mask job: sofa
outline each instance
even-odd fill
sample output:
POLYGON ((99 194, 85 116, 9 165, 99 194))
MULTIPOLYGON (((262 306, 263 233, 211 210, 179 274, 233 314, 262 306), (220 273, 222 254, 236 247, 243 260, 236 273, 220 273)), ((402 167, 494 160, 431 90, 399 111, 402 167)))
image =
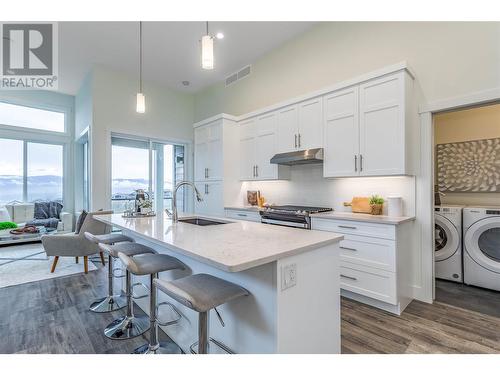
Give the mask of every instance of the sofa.
MULTIPOLYGON (((10 221, 14 222, 20 226, 23 226, 27 223, 34 221, 35 205, 34 203, 13 202, 5 205, 5 207, 10 217, 10 221)), ((57 226, 57 230, 59 233, 72 232, 73 228, 73 215, 67 212, 61 211, 59 215, 57 226)))

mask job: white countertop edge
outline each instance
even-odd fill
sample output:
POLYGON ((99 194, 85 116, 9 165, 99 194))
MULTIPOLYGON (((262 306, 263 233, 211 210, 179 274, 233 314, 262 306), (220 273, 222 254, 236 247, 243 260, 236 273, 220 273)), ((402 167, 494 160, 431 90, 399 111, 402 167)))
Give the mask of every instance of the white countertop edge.
POLYGON ((260 211, 260 208, 256 206, 243 206, 239 207, 233 206, 227 206, 229 207, 224 207, 225 210, 244 211, 256 212, 256 213, 260 211))
POLYGON ((279 254, 275 254, 256 260, 250 261, 232 266, 213 261, 209 258, 203 257, 186 250, 177 247, 173 245, 135 231, 99 217, 99 215, 95 215, 94 218, 102 222, 132 233, 136 236, 145 240, 167 248, 172 251, 177 252, 188 257, 214 267, 223 271, 234 273, 243 271, 266 264, 285 258, 323 247, 332 244, 340 242, 344 237, 343 235, 339 234, 333 238, 319 242, 313 245, 305 246, 298 248, 279 254))
POLYGON ((409 217, 392 217, 384 215, 374 215, 357 213, 345 212, 334 212, 311 214, 311 218, 315 218, 331 220, 339 220, 354 221, 375 223, 391 225, 397 225, 416 220, 415 216, 409 217))

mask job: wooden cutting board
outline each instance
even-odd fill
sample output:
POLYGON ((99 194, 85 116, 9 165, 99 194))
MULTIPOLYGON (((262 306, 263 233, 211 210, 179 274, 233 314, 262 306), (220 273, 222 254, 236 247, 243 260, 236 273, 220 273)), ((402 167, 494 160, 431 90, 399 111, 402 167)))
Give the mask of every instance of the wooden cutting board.
POLYGON ((344 202, 344 206, 349 206, 352 208, 352 212, 357 213, 371 213, 371 208, 369 203, 370 199, 369 197, 353 197, 352 201, 350 202, 344 202))

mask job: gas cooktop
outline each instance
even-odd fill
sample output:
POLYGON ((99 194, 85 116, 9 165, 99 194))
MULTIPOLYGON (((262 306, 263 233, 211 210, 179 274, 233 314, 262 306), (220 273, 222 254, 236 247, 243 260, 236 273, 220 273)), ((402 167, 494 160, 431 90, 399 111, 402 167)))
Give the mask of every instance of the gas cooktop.
POLYGON ((333 208, 315 207, 306 206, 292 205, 274 205, 266 207, 266 210, 274 212, 281 212, 301 214, 309 214, 325 212, 333 211, 333 208))

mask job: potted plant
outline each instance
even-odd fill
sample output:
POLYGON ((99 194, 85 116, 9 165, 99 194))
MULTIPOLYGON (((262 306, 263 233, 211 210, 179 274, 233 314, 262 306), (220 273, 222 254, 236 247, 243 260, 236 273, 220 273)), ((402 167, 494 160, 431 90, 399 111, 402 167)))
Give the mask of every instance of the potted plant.
POLYGON ((140 209, 141 214, 149 214, 152 210, 152 201, 147 199, 139 199, 138 205, 140 209))
POLYGON ((372 195, 370 199, 371 214, 374 215, 381 215, 383 210, 384 199, 378 195, 372 195))

